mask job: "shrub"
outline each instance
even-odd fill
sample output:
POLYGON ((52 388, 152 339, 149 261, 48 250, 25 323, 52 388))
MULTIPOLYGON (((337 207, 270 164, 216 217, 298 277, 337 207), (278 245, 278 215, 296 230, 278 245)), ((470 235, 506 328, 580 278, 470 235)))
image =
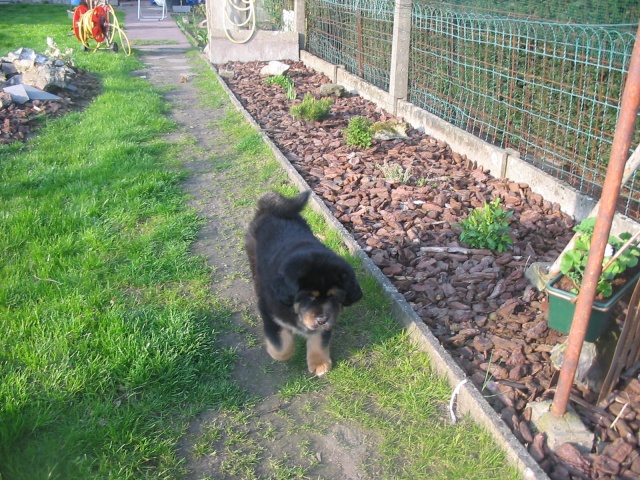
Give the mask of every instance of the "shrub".
POLYGON ((271 76, 265 79, 265 83, 271 85, 279 85, 284 89, 285 93, 287 99, 292 100, 296 98, 295 86, 291 78, 282 74, 280 75, 271 76))
POLYGON ((476 208, 460 224, 463 230, 458 239, 474 248, 486 248, 499 253, 506 251, 513 242, 509 235, 510 228, 508 219, 513 215, 513 211, 507 211, 500 207, 500 199, 496 198, 493 202, 489 203, 485 202, 484 208, 476 208))
POLYGON ((367 148, 371 146, 372 142, 372 129, 371 131, 372 121, 364 117, 355 117, 350 119, 348 126, 343 132, 347 145, 355 146, 361 148, 367 148))
POLYGON ((333 104, 333 100, 329 98, 325 98, 317 100, 310 94, 306 94, 302 102, 291 107, 290 112, 294 118, 300 118, 307 121, 318 121, 326 117, 330 109, 333 104))

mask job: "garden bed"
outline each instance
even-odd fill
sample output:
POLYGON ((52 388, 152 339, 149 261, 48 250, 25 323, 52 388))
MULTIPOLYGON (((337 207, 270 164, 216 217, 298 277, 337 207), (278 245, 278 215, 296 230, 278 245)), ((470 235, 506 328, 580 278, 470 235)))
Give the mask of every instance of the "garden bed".
POLYGON ((60 101, 52 101, 30 100, 22 104, 14 102, 0 108, 0 144, 8 144, 18 141, 25 141, 40 126, 42 121, 53 116, 60 116, 72 111, 83 109, 87 105, 101 92, 100 79, 95 75, 81 69, 77 69, 73 82, 74 89, 60 89, 54 93, 60 97, 60 101))
MULTIPOLYGON (((633 378, 618 387, 603 406, 593 407, 597 394, 593 389, 574 387, 572 404, 599 439, 598 453, 583 455, 569 446, 554 453, 545 448, 543 437, 530 432, 528 402, 552 398, 558 374, 550 362, 550 350, 567 336, 547 327, 548 299, 525 278, 525 271, 534 262, 553 262, 573 234, 573 220, 561 212, 559 205, 546 201, 526 184, 495 178, 452 149, 444 142, 410 129, 408 138, 374 142, 370 148, 360 149, 346 145, 342 134, 352 117, 363 116, 375 121, 399 120, 355 94, 336 98, 328 118, 317 123, 293 119, 288 109, 330 79, 293 62, 288 74, 295 84, 297 100, 288 100, 281 86, 266 84, 259 73, 264 63, 230 63, 219 68, 226 71, 227 85, 301 175, 390 280, 454 358, 551 478, 640 478, 640 461, 637 447, 640 409, 640 383, 633 378), (460 224, 470 211, 500 197, 502 206, 513 212, 510 222, 513 245, 506 253, 496 254, 488 250, 471 248, 459 242, 460 224), (626 402, 625 415, 618 415, 626 402)), ((617 314, 618 321, 624 319, 624 309, 617 314)))

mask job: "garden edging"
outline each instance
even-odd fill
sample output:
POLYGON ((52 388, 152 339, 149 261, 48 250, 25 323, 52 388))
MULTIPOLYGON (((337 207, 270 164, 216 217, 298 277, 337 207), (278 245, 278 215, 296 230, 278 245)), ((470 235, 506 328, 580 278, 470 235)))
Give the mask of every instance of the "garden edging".
MULTIPOLYGON (((388 298, 392 303, 394 312, 407 330, 411 338, 429 357, 436 372, 440 375, 446 377, 450 385, 458 391, 455 401, 459 412, 470 416, 474 421, 488 430, 504 451, 509 461, 521 472, 524 479, 539 479, 544 480, 549 478, 546 474, 484 398, 475 386, 469 381, 464 382, 468 378, 404 298, 375 264, 359 246, 351 235, 333 215, 318 196, 312 192, 309 203, 314 210, 323 215, 327 222, 340 233, 343 241, 352 253, 360 259, 366 272, 376 278, 388 298)), ((233 104, 245 118, 260 134, 263 139, 269 146, 292 182, 301 190, 311 190, 311 188, 272 141, 240 103, 205 55, 201 53, 201 58, 210 65, 214 73, 233 104)))

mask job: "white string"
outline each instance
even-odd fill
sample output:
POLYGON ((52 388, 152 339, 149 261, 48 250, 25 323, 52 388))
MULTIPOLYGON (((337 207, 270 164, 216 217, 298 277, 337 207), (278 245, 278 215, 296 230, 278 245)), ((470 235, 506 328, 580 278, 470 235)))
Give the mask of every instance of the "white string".
POLYGON ((453 424, 456 424, 457 420, 455 415, 453 405, 454 407, 455 398, 458 394, 461 387, 466 383, 468 379, 465 379, 458 383, 458 384, 455 388, 452 394, 450 401, 449 407, 451 419, 453 424))

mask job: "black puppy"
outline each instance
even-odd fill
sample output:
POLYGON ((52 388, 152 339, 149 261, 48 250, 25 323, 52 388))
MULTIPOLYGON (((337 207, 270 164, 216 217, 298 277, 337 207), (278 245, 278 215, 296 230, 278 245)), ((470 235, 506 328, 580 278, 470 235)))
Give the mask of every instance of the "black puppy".
POLYGON ((331 366, 329 347, 333 326, 342 307, 355 303, 363 296, 353 269, 349 263, 319 241, 300 214, 310 196, 310 190, 288 199, 275 192, 265 194, 258 202, 258 209, 246 233, 246 249, 251 267, 266 338, 267 350, 273 359, 283 361, 290 358, 294 349, 293 332, 307 337, 307 363, 310 372, 320 376, 326 373, 331 366))

